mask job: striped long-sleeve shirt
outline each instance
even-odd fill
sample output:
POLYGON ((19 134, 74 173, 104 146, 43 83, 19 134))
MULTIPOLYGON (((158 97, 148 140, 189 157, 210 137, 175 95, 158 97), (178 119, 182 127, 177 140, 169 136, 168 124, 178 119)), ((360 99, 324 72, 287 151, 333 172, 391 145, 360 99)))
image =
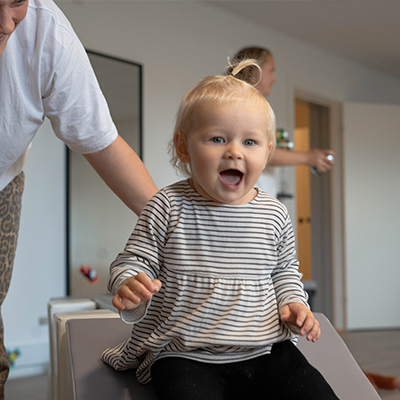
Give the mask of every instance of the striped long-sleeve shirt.
POLYGON ((295 253, 295 243, 291 221, 286 209, 279 201, 261 190, 251 203, 239 206, 219 204, 205 199, 190 187, 187 181, 181 181, 162 190, 151 199, 143 211, 124 251, 120 253, 110 268, 109 290, 114 294, 126 279, 143 271, 152 279, 158 278, 162 283, 161 291, 154 294, 152 300, 143 303, 133 311, 120 313, 125 322, 134 323, 131 337, 117 347, 105 351, 101 359, 116 369, 137 368, 136 372, 139 382, 146 383, 151 379, 150 367, 157 359, 168 356, 178 356, 211 363, 235 362, 253 358, 270 352, 273 343, 295 338, 295 334, 279 318, 279 308, 288 303, 297 302, 307 305, 307 296, 303 289, 295 253))

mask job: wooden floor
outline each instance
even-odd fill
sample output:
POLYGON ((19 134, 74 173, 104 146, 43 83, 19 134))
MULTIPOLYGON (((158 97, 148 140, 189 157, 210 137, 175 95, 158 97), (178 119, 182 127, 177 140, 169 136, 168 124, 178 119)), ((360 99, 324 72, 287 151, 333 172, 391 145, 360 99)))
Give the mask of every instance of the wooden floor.
MULTIPOLYGON (((343 339, 356 360, 362 369, 367 372, 390 376, 394 376, 400 378, 400 330, 389 330, 385 331, 376 331, 348 332, 340 333, 343 339)), ((400 400, 400 391, 378 391, 381 398, 387 400, 400 400)))
MULTIPOLYGON (((343 339, 360 366, 365 371, 386 375, 400 377, 400 330, 391 330, 387 331, 378 331, 348 332, 340 333, 343 339)), ((27 378, 15 379, 9 380, 6 385, 6 400, 50 400, 49 377, 46 375, 27 378)), ((380 391, 379 394, 383 400, 400 400, 400 391, 380 391)))
POLYGON ((50 391, 50 379, 48 375, 40 375, 36 376, 24 378, 12 379, 7 381, 5 389, 5 400, 51 400, 50 391))

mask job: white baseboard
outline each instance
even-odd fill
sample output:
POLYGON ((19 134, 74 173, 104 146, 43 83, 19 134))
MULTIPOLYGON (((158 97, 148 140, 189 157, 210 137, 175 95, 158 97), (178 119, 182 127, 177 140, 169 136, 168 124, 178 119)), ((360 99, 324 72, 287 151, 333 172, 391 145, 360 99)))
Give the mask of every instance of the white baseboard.
MULTIPOLYGON (((49 366, 47 363, 47 365, 27 367, 23 367, 11 370, 10 371, 8 378, 8 380, 16 379, 21 378, 28 378, 28 377, 41 375, 50 374, 49 371, 49 366)), ((50 381, 50 375, 49 377, 49 383, 50 381)))

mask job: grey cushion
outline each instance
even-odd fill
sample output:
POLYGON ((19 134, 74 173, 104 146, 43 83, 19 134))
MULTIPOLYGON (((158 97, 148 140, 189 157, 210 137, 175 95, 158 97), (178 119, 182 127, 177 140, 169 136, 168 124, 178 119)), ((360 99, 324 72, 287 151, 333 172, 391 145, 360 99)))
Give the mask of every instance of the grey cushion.
POLYGON ((339 399, 344 400, 354 400, 358 399, 367 400, 380 400, 380 397, 367 378, 359 366, 342 339, 331 324, 329 320, 321 313, 313 313, 320 323, 321 329, 321 336, 316 343, 310 343, 305 338, 300 337, 298 347, 306 357, 312 366, 318 369, 332 387, 339 399))
MULTIPOLYGON (((72 319, 67 322, 67 343, 71 369, 74 400, 152 400, 156 398, 151 385, 141 385, 137 383, 134 371, 116 371, 101 361, 100 356, 105 349, 116 345, 128 338, 131 332, 131 326, 124 323, 119 319, 109 319, 72 319)), ((315 343, 310 343, 300 337, 298 346, 310 363, 316 367, 330 384, 337 395, 342 400, 352 400, 356 399, 371 400, 379 400, 380 398, 356 362, 343 341, 325 316, 319 313, 315 314, 320 323, 322 332, 321 338, 315 343)))

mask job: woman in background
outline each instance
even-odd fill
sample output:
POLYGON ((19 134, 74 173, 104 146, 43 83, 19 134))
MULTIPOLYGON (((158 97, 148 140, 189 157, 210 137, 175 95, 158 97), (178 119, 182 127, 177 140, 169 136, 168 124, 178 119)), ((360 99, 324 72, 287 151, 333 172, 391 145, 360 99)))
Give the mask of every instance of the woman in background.
MULTIPOLYGON (((265 96, 269 96, 271 91, 272 86, 276 83, 275 70, 275 61, 273 55, 268 49, 260 47, 246 47, 241 50, 234 56, 234 60, 253 59, 257 60, 262 70, 262 75, 261 80, 257 83, 259 75, 255 68, 251 71, 245 71, 246 74, 254 74, 254 76, 247 76, 246 79, 252 81, 256 88, 265 96)), ((270 163, 271 166, 298 166, 303 165, 315 168, 319 171, 325 172, 331 169, 334 163, 333 159, 326 156, 334 156, 334 151, 325 149, 312 149, 308 151, 289 151, 277 148, 273 157, 270 163)), ((268 180, 266 171, 265 170, 258 185, 264 190, 275 196, 277 195, 273 186, 268 180), (271 187, 270 189, 263 187, 263 180, 271 187)), ((230 74, 232 72, 229 68, 226 73, 230 74)))

